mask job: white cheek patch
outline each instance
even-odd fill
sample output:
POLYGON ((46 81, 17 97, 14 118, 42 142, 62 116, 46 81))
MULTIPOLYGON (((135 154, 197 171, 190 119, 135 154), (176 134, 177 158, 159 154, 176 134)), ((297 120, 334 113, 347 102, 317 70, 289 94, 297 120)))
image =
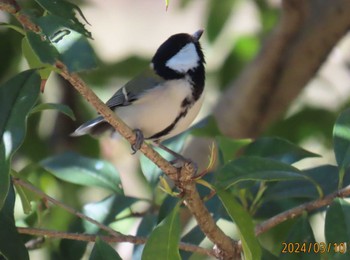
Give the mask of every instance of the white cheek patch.
POLYGON ((166 62, 166 66, 171 69, 177 71, 181 73, 185 73, 191 69, 196 68, 198 65, 200 59, 194 44, 193 43, 189 43, 183 47, 179 52, 166 62))

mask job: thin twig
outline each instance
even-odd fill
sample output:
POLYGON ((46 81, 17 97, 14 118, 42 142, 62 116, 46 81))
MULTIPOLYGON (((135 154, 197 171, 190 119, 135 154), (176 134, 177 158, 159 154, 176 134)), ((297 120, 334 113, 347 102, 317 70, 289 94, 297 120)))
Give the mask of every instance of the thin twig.
POLYGON ((20 185, 21 186, 35 193, 41 197, 42 198, 54 204, 76 216, 89 222, 95 225, 101 229, 116 237, 124 236, 123 234, 116 231, 85 215, 71 207, 51 197, 31 184, 21 179, 17 178, 12 178, 14 184, 20 185))
MULTIPOLYGON (((66 239, 81 241, 91 242, 95 242, 97 237, 101 238, 105 241, 109 243, 121 243, 126 242, 136 244, 145 244, 147 241, 147 239, 143 237, 133 236, 113 237, 115 236, 106 236, 87 234, 70 233, 59 231, 49 230, 45 229, 31 228, 18 227, 17 229, 19 233, 37 236, 41 236, 53 238, 66 239)), ((204 248, 192 245, 184 242, 180 242, 179 247, 182 250, 209 256, 215 257, 215 253, 214 250, 204 248)))
POLYGON ((305 203, 281 213, 257 225, 255 229, 255 233, 257 236, 267 231, 281 223, 289 219, 292 219, 300 215, 305 211, 309 212, 331 204, 335 198, 339 197, 343 197, 350 196, 350 185, 340 190, 330 194, 320 199, 305 203))

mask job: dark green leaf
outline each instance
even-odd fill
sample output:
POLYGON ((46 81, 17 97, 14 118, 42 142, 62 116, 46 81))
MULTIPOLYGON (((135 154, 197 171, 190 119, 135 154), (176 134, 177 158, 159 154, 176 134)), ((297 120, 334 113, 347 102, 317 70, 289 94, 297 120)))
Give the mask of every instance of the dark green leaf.
MULTIPOLYGON (((62 239, 59 243, 59 247, 57 251, 58 251, 54 258, 57 260, 71 260, 82 259, 87 255, 85 255, 88 244, 88 242, 76 240, 62 239)), ((82 224, 82 219, 76 218, 69 224, 68 231, 66 228, 65 230, 66 232, 75 233, 84 233, 85 231, 82 224)), ((73 193, 72 196, 74 196, 73 193)))
POLYGON ((42 63, 39 58, 34 51, 30 45, 27 37, 24 37, 22 40, 22 50, 23 54, 27 61, 30 67, 30 68, 35 69, 33 68, 38 69, 38 71, 42 79, 48 79, 49 75, 50 75, 53 68, 47 66, 47 64, 42 63))
MULTIPOLYGON (((157 223, 157 219, 155 215, 153 214, 146 214, 142 219, 137 231, 137 236, 148 237, 156 225, 157 223)), ((133 259, 141 259, 142 253, 144 248, 144 244, 139 244, 141 245, 134 245, 133 255, 133 259)))
POLYGON ((62 113, 68 116, 69 117, 73 120, 75 120, 75 117, 73 112, 70 107, 66 106, 68 105, 53 103, 43 103, 36 106, 31 110, 31 114, 39 112, 46 110, 57 110, 62 113))
POLYGON ((282 137, 289 140, 294 143, 299 143, 309 138, 317 138, 324 142, 329 146, 331 145, 331 140, 328 140, 332 134, 332 127, 336 118, 335 113, 324 109, 318 109, 307 107, 299 112, 294 114, 286 119, 278 122, 266 133, 269 135, 282 137))
POLYGON ((294 167, 271 159, 255 157, 242 157, 230 162, 224 166, 216 172, 217 180, 217 185, 221 187, 227 188, 238 183, 242 181, 281 181, 301 179, 308 179, 308 177, 302 175, 300 171, 294 167))
MULTIPOLYGON (((347 243, 350 239, 350 203, 340 198, 336 198, 333 202, 328 209, 326 214, 325 227, 325 235, 327 243, 331 243, 333 245, 336 243, 339 245, 341 243, 347 243)), ((329 251, 332 256, 332 259, 349 259, 350 255, 350 251, 347 249, 345 254, 335 253, 334 247, 331 248, 333 249, 329 251)))
POLYGON ((13 259, 20 260, 24 260, 29 259, 29 256, 27 250, 24 245, 17 231, 15 224, 14 215, 15 195, 14 190, 12 184, 9 189, 8 195, 4 204, 4 206, 0 211, 0 225, 1 229, 0 236, 0 259, 2 255, 7 259, 11 260, 13 259))
MULTIPOLYGON (((88 216, 106 225, 108 225, 115 221, 115 217, 121 212, 128 208, 137 201, 137 199, 118 195, 112 195, 100 201, 92 203, 85 204, 83 208, 83 213, 88 216)), ((99 229, 96 225, 86 221, 83 221, 83 226, 84 224, 85 230, 89 233, 97 233, 99 229)))
POLYGON ((22 143, 25 136, 26 128, 26 117, 38 98, 40 86, 40 76, 33 70, 28 70, 17 75, 5 83, 0 88, 0 135, 1 139, 0 146, 0 209, 1 209, 5 200, 9 187, 9 180, 10 162, 12 154, 19 148, 22 143))
POLYGON ((70 45, 70 48, 62 52, 61 48, 59 50, 61 54, 61 60, 67 67, 70 72, 79 72, 96 68, 96 63, 94 51, 88 41, 83 37, 73 31, 72 30, 70 37, 66 37, 64 41, 69 41, 70 45))
POLYGON ((122 259, 114 249, 108 244, 101 239, 99 238, 97 238, 94 245, 93 249, 89 258, 89 260, 117 260, 122 259))
POLYGON ((316 254, 316 253, 312 251, 308 251, 308 247, 311 243, 312 246, 316 242, 313 234, 313 231, 310 225, 308 217, 305 213, 301 218, 298 219, 296 223, 292 227, 288 235, 287 239, 282 242, 285 243, 292 243, 296 248, 299 244, 299 253, 282 253, 283 244, 280 251, 279 259, 287 260, 286 259, 290 260, 295 259, 295 260, 300 259, 306 260, 308 259, 312 260, 316 259, 320 259, 320 254, 316 254), (305 243, 305 247, 301 247, 304 245, 305 243))
POLYGON ((333 135, 334 149, 336 160, 340 168, 345 169, 350 166, 350 109, 347 109, 339 116, 334 126, 333 131, 333 135))
POLYGON ((242 243, 244 255, 245 259, 248 260, 261 259, 261 248, 259 243, 255 235, 254 228, 255 227, 253 221, 251 217, 229 192, 220 189, 216 191, 227 212, 235 223, 240 232, 240 236, 242 243))
POLYGON ((40 61, 45 64, 49 64, 53 65, 59 57, 59 54, 55 47, 52 45, 50 41, 48 41, 46 37, 42 36, 39 35, 30 31, 29 30, 26 34, 29 44, 31 48, 34 52, 40 61))
POLYGON ((36 0, 37 3, 43 8, 51 14, 59 17, 63 20, 65 20, 65 24, 64 22, 63 25, 67 24, 71 24, 74 26, 74 30, 86 36, 87 37, 91 38, 91 33, 85 29, 85 26, 77 19, 75 11, 77 11, 81 17, 85 20, 86 23, 88 23, 82 12, 78 6, 72 3, 62 0, 53 1, 51 0, 36 0))
POLYGON ((241 139, 237 140, 229 138, 222 136, 217 136, 216 139, 218 143, 219 148, 222 154, 224 163, 228 163, 228 162, 236 157, 238 152, 244 147, 251 143, 251 139, 241 139))
POLYGON ((53 15, 46 15, 35 20, 41 28, 46 37, 58 51, 60 59, 67 67, 69 71, 76 72, 92 69, 96 67, 96 61, 94 52, 84 35, 79 32, 72 22, 73 21, 68 21, 60 17, 53 15))
POLYGON ((154 230, 151 234, 146 243, 143 252, 142 256, 142 260, 149 260, 158 259, 160 255, 162 259, 166 260, 170 260, 181 259, 180 256, 178 246, 180 238, 180 227, 179 210, 180 204, 178 204, 173 210, 170 215, 165 218, 154 230))
POLYGON ((158 218, 157 223, 159 223, 167 216, 171 213, 175 206, 179 203, 179 199, 175 197, 171 196, 167 196, 164 200, 159 209, 158 218))
MULTIPOLYGON (((265 191, 264 196, 264 201, 277 200, 285 200, 291 198, 303 198, 316 199, 320 197, 319 193, 316 187, 313 183, 306 179, 304 180, 293 180, 286 182, 279 182, 272 185, 265 191)), ((336 166, 328 165, 324 165, 322 166, 313 168, 303 171, 303 174, 314 180, 320 187, 325 195, 329 194, 337 190, 338 184, 338 169, 336 166)), ((350 176, 345 178, 344 183, 349 186, 350 183, 350 176)))
MULTIPOLYGON (((203 232, 199 226, 197 225, 191 229, 188 233, 181 238, 181 241, 185 243, 194 244, 199 245, 205 238, 205 236, 203 232)), ((194 253, 188 251, 180 250, 180 254, 182 259, 190 259, 190 256, 194 253)))
POLYGON ((211 0, 208 4, 208 15, 206 29, 209 41, 212 42, 215 40, 222 30, 223 29, 226 22, 230 16, 233 8, 236 1, 235 0, 231 0, 221 1, 219 4, 216 0, 211 0))
POLYGON ((79 155, 75 153, 66 153, 48 158, 40 162, 41 166, 48 171, 58 178, 71 183, 87 186, 94 186, 99 187, 118 193, 122 193, 120 186, 121 184, 119 174, 113 165, 106 161, 84 157, 79 155))
POLYGON ((244 153, 247 156, 253 156, 264 157, 274 159, 288 164, 292 164, 305 158, 315 157, 319 157, 319 155, 305 150, 292 143, 287 140, 277 137, 262 137, 247 146, 244 153))

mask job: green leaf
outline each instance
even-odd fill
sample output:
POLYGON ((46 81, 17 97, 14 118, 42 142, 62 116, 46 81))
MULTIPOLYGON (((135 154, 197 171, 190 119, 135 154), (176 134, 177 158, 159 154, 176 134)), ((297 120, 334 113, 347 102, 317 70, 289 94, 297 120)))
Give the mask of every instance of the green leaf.
POLYGON ((329 207, 326 214, 325 231, 326 238, 327 242, 336 243, 344 242, 349 241, 350 237, 350 203, 345 200, 341 198, 336 198, 333 202, 329 207))
POLYGON ((25 35, 25 33, 23 29, 19 27, 12 24, 7 23, 3 22, 0 22, 0 27, 4 27, 12 29, 17 32, 23 35, 25 35))
MULTIPOLYGON (((120 213, 131 206, 131 205, 137 201, 137 199, 123 196, 119 195, 112 195, 100 201, 87 204, 84 205, 83 209, 83 213, 88 216, 96 220, 105 225, 109 225, 111 223, 115 221, 115 217, 120 213)), ((96 225, 84 220, 83 223, 85 230, 89 233, 97 233, 99 229, 96 225)))
POLYGON ((56 61, 59 57, 59 53, 56 49, 46 37, 40 35, 30 31, 29 30, 26 34, 29 45, 36 55, 41 62, 41 63, 54 65, 56 61))
POLYGON ((30 214, 32 210, 30 195, 27 194, 27 190, 23 188, 23 187, 19 185, 15 185, 17 193, 19 196, 20 197, 23 210, 24 213, 26 214, 30 214))
POLYGON ((334 150, 337 163, 338 164, 340 168, 345 169, 349 167, 350 163, 350 109, 348 109, 343 112, 340 115, 336 121, 336 122, 333 129, 333 134, 334 150))
MULTIPOLYGON (((148 237, 156 225, 157 224, 157 220, 155 215, 153 214, 147 214, 142 218, 141 222, 138 227, 136 235, 139 236, 144 237, 148 237)), ((132 259, 141 259, 143 248, 144 250, 144 244, 140 244, 138 245, 134 245, 133 256, 132 254, 132 259)))
POLYGON ((46 37, 56 49, 59 54, 59 58, 67 67, 69 71, 73 72, 77 72, 92 69, 96 67, 96 61, 94 52, 92 48, 88 42, 85 36, 76 27, 72 22, 61 17, 53 15, 48 15, 36 19, 36 23, 39 25, 46 37))
MULTIPOLYGON (((16 189, 18 196, 20 197, 23 210, 24 213, 28 215, 32 212, 32 207, 31 202, 37 201, 41 201, 41 197, 37 195, 37 194, 30 190, 25 188, 22 186, 15 183, 14 185, 16 189)), ((19 172, 17 172, 13 170, 11 170, 11 175, 16 178, 21 179, 22 179, 26 182, 28 182, 29 181, 25 178, 26 172, 30 166, 27 166, 19 172)))
POLYGON ((269 158, 277 160, 288 164, 292 164, 305 158, 316 157, 320 156, 316 154, 303 149, 292 143, 287 140, 277 137, 262 137, 247 146, 244 153, 247 156, 255 156, 269 158))
POLYGON ((329 138, 332 134, 332 127, 336 118, 335 113, 324 109, 318 109, 307 107, 302 110, 296 113, 284 120, 277 122, 266 134, 273 136, 277 136, 282 137, 289 140, 293 143, 300 143, 305 140, 309 138, 317 138, 324 143, 329 146, 331 145, 329 138))
POLYGON ((237 140, 229 138, 222 136, 217 136, 216 139, 218 143, 219 148, 223 157, 224 163, 228 163, 230 160, 234 159, 238 152, 244 147, 253 141, 250 139, 241 139, 237 140))
POLYGON ((73 120, 75 120, 74 112, 71 109, 71 108, 66 105, 62 104, 52 103, 43 103, 36 106, 31 110, 31 114, 32 114, 46 110, 57 110, 62 113, 66 115, 72 119, 73 120))
POLYGON ((27 37, 23 37, 22 42, 22 50, 23 54, 29 65, 31 69, 38 69, 38 71, 41 77, 41 79, 46 79, 50 76, 51 72, 54 68, 52 67, 48 67, 47 64, 42 63, 30 45, 27 37))
POLYGON ((75 27, 71 29, 73 29, 80 33, 89 38, 91 38, 91 33, 85 29, 85 26, 77 19, 75 11, 79 12, 78 13, 85 22, 88 23, 82 12, 78 6, 72 3, 62 0, 55 1, 49 0, 35 0, 39 5, 51 14, 60 17, 61 19, 66 21, 66 23, 73 24, 71 25, 75 27))
MULTIPOLYGON (((292 198, 302 198, 315 199, 320 198, 319 192, 314 184, 308 180, 293 180, 286 182, 281 182, 275 183, 265 191, 264 196, 264 201, 277 200, 284 200, 292 198)), ((309 169, 303 171, 303 174, 313 180, 318 185, 325 195, 329 194, 337 190, 338 184, 338 169, 336 166, 328 165, 324 165, 309 169)), ((350 184, 350 176, 345 179, 345 184, 348 185, 350 184)))
POLYGON ((56 177, 62 180, 72 183, 87 186, 94 186, 103 188, 120 194, 122 191, 120 187, 121 185, 119 174, 113 165, 106 161, 84 157, 74 153, 69 152, 48 158, 40 162, 40 165, 46 170, 51 173, 56 177))
POLYGON ((1 139, 0 146, 0 210, 2 207, 8 192, 10 179, 9 178, 11 156, 21 145, 25 136, 26 128, 26 117, 38 98, 40 86, 40 76, 33 70, 28 70, 17 75, 0 86, 0 135, 1 139))
POLYGON ((219 3, 215 0, 211 0, 208 4, 208 15, 206 29, 209 41, 212 42, 216 39, 224 27, 224 26, 226 22, 230 16, 233 8, 236 1, 234 0, 230 0, 222 1, 219 3))
POLYGON ((1 229, 0 236, 0 259, 2 255, 7 259, 12 260, 10 259, 22 260, 29 259, 28 251, 27 250, 17 231, 15 224, 14 216, 15 194, 12 184, 9 189, 8 195, 4 204, 4 206, 0 211, 0 225, 1 229))
MULTIPOLYGON (((333 245, 336 243, 339 245, 341 243, 347 243, 350 239, 350 203, 345 200, 341 198, 336 198, 333 202, 329 207, 326 214, 325 225, 325 235, 327 243, 331 243, 333 245)), ((342 255, 341 253, 335 253, 333 246, 330 252, 332 256, 331 260, 332 259, 348 259, 350 255, 350 251, 346 249, 346 253, 342 255)))
POLYGON ((95 244, 90 255, 89 260, 117 260, 122 259, 118 254, 109 244, 105 242, 100 238, 98 238, 100 237, 96 238, 95 244))
MULTIPOLYGON (((206 238, 203 232, 199 226, 197 225, 196 225, 187 233, 181 238, 181 241, 185 243, 194 244, 198 245, 206 238)), ((189 251, 180 250, 180 254, 182 259, 193 259, 189 257, 194 253, 189 251)))
POLYGON ((181 259, 178 246, 180 238, 180 225, 179 212, 180 204, 178 204, 173 210, 154 230, 149 237, 143 251, 142 256, 142 260, 150 260, 157 259, 161 256, 162 259, 167 260, 172 260, 181 259))
POLYGON ((220 189, 216 190, 216 191, 227 212, 235 223, 240 232, 240 236, 242 243, 244 255, 244 259, 248 260, 261 259, 261 248, 259 242, 255 236, 254 227, 255 227, 253 221, 251 217, 229 192, 220 189))
POLYGON ((281 246, 279 258, 277 259, 290 260, 294 259, 296 260, 301 259, 305 260, 309 259, 312 260, 317 259, 321 259, 319 254, 317 254, 311 250, 308 253, 308 245, 310 244, 312 245, 316 243, 314 236, 307 214, 303 214, 293 225, 291 228, 287 238, 283 242, 281 246), (300 245, 299 251, 302 253, 282 253, 284 243, 290 243, 296 246, 300 245), (302 246, 305 244, 305 247, 302 246))
POLYGON ((271 159, 256 157, 242 157, 230 162, 222 167, 216 174, 217 178, 217 185, 224 188, 228 188, 242 181, 281 181, 301 179, 310 179, 306 176, 302 175, 298 169, 287 164, 282 163, 271 159))

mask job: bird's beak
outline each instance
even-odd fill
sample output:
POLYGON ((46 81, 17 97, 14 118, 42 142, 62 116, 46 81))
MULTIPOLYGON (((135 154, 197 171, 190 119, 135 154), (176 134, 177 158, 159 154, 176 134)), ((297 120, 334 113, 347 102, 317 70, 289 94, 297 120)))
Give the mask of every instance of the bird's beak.
POLYGON ((204 31, 205 30, 201 29, 197 31, 191 36, 198 41, 199 41, 200 38, 204 31))

